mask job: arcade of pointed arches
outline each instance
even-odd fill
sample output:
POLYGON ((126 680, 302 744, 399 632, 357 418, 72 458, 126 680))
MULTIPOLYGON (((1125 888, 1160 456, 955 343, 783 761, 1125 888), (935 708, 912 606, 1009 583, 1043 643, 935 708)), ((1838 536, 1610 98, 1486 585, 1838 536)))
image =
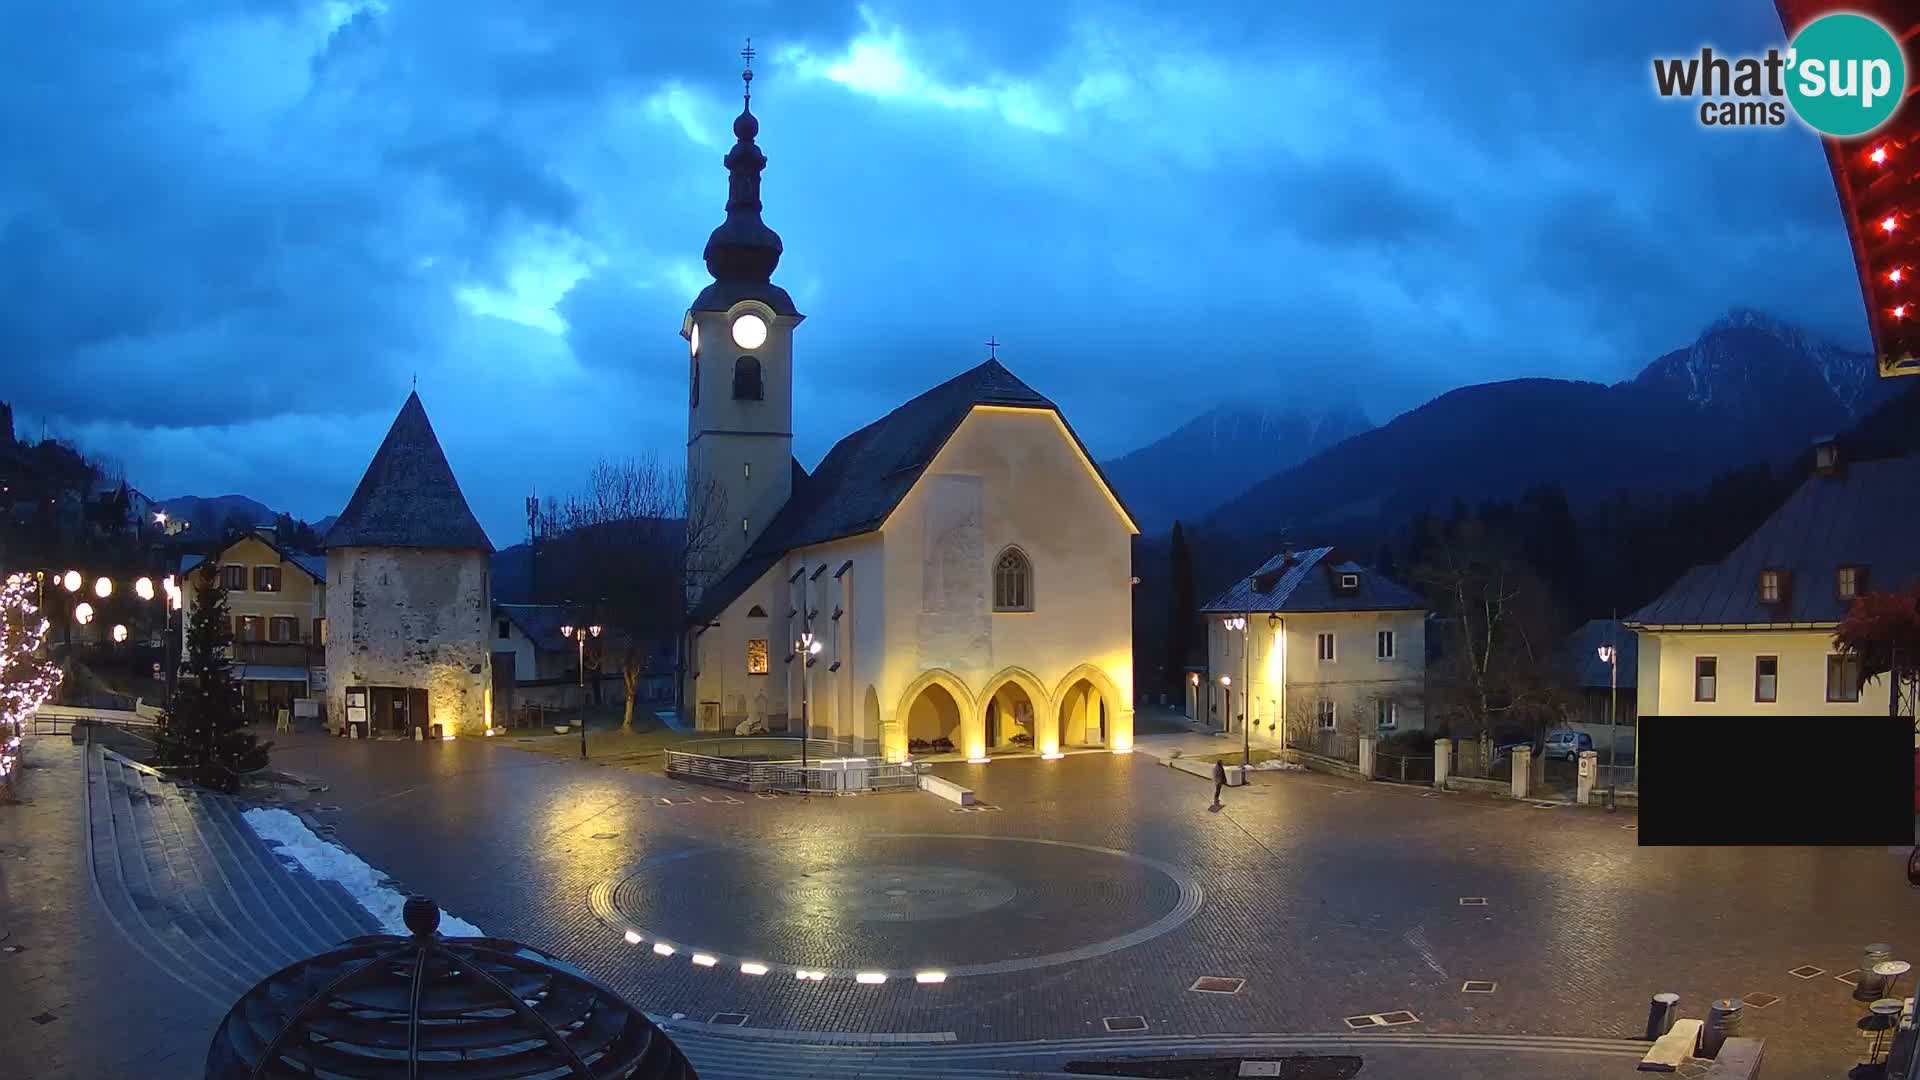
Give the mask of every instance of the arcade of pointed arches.
POLYGON ((1117 725, 1124 700, 1112 680, 1095 664, 1080 664, 1055 683, 1051 690, 1030 670, 1016 666, 1007 667, 983 681, 977 694, 956 674, 943 668, 924 671, 902 692, 886 747, 888 757, 955 751, 972 758, 987 758, 997 751, 1056 753, 1072 748, 1130 746, 1131 738, 1118 739, 1117 725))

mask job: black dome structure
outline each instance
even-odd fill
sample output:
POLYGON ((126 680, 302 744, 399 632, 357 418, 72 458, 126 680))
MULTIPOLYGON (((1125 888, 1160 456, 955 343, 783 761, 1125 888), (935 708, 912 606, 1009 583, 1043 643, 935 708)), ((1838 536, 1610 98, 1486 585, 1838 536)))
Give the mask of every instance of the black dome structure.
POLYGON ((630 1004, 555 958, 507 939, 442 937, 436 933, 440 913, 431 900, 413 896, 403 910, 410 935, 378 935, 353 939, 338 949, 285 968, 262 982, 236 1002, 214 1036, 205 1065, 208 1080, 256 1080, 302 1077, 378 1080, 583 1078, 593 1080, 698 1080, 693 1067, 669 1037, 630 1004))

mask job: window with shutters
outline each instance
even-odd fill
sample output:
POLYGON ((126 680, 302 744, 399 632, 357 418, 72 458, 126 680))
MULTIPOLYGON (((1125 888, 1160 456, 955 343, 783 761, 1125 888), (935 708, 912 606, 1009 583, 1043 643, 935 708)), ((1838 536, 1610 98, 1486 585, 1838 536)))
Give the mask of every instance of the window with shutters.
POLYGON ((229 591, 246 591, 248 587, 248 568, 240 565, 223 565, 222 570, 224 588, 229 591))
POLYGON ((253 570, 253 590, 260 592, 279 592, 281 587, 280 568, 276 566, 255 566, 253 570))
POLYGON ((1700 702, 1714 702, 1717 698, 1717 657, 1696 657, 1695 666, 1695 693, 1694 700, 1700 702))

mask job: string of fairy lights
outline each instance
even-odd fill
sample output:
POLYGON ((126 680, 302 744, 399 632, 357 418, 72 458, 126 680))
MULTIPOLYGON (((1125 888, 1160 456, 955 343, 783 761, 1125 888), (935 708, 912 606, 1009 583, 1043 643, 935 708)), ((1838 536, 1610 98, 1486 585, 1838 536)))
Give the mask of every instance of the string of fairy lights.
MULTIPOLYGON (((90 584, 86 575, 71 569, 61 572, 38 571, 9 573, 0 592, 0 781, 10 781, 21 760, 27 719, 51 697, 63 679, 60 667, 41 654, 51 623, 40 608, 45 588, 61 589, 77 598, 89 594, 93 600, 78 600, 70 610, 76 624, 88 627, 99 617, 93 601, 105 602, 124 589, 143 602, 161 601, 169 613, 183 608, 184 592, 175 577, 169 574, 156 583, 154 578, 143 575, 124 585, 107 576, 94 576, 90 584)), ((114 643, 125 643, 130 633, 125 623, 114 623, 107 634, 114 643)))
POLYGON ((10 573, 0 589, 0 737, 0 781, 9 783, 21 760, 25 720, 51 696, 62 680, 62 670, 40 653, 51 624, 41 612, 37 601, 41 580, 38 574, 10 573))

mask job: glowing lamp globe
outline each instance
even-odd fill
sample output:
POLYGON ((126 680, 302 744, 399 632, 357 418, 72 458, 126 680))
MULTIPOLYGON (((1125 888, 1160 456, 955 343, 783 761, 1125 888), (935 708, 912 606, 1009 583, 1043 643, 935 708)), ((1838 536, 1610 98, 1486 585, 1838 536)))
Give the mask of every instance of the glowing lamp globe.
POLYGON ((122 624, 116 624, 112 629, 112 638, 116 643, 126 641, 128 636, 128 631, 126 626, 122 624))
POLYGON ((70 592, 77 592, 82 586, 82 576, 76 571, 71 570, 62 575, 61 584, 70 592))
POLYGON ((141 577, 135 581, 134 590, 137 596, 143 600, 152 600, 156 594, 152 580, 147 577, 141 577))
POLYGON ((103 599, 107 598, 111 595, 113 588, 113 583, 108 577, 100 577, 95 581, 94 590, 96 596, 103 599))
POLYGON ((75 607, 74 614, 76 621, 82 625, 87 625, 93 620, 94 610, 90 603, 82 602, 75 607))

